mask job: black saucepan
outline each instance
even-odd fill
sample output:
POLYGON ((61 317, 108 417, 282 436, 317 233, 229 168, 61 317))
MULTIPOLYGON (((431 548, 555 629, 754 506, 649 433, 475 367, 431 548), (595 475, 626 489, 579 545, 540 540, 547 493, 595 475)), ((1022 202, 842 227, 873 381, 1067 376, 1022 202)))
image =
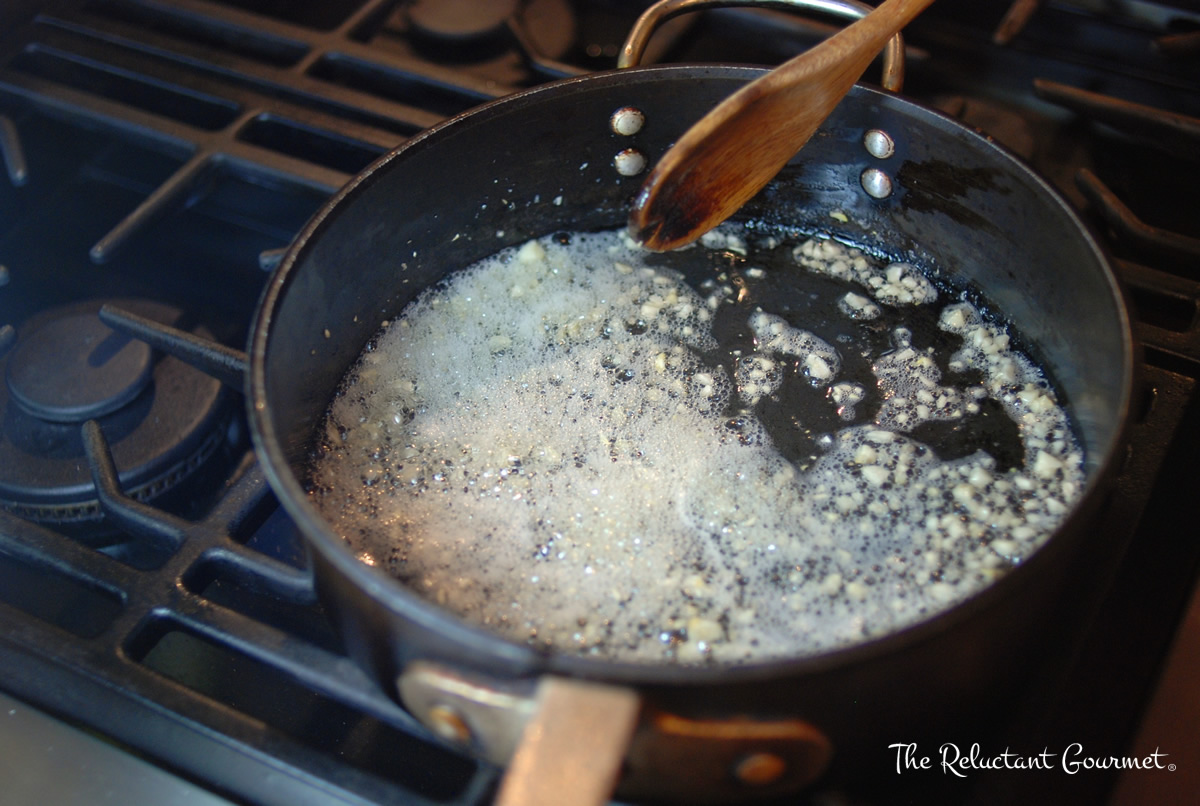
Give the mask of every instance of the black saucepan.
POLYGON ((424 287, 503 247, 561 230, 590 230, 623 226, 641 178, 621 176, 612 166, 616 153, 635 147, 652 162, 697 118, 761 70, 734 66, 668 66, 624 70, 561 81, 485 105, 414 138, 366 170, 326 204, 293 243, 264 292, 250 344, 249 402, 255 444, 273 487, 309 542, 319 591, 351 650, 381 685, 439 733, 499 762, 507 760, 532 709, 538 681, 584 681, 633 695, 639 716, 624 768, 623 791, 633 796, 672 797, 691 802, 775 793, 807 783, 823 771, 829 780, 851 780, 864 770, 891 769, 894 742, 978 740, 1006 707, 1005 697, 1037 673, 1044 648, 1072 627, 1056 618, 1063 581, 1087 572, 1097 511, 1120 448, 1134 383, 1135 350, 1121 290, 1100 248, 1064 201, 1045 182, 985 136, 903 98, 857 86, 806 148, 738 217, 812 229, 916 261, 978 292, 1009 317, 1060 385, 1086 449, 1090 480, 1083 500, 1042 550, 981 594, 930 620, 870 643, 813 657, 727 668, 628 665, 536 651, 468 625, 356 559, 310 501, 302 484, 311 443, 340 382, 383 320, 395 317, 424 287), (645 112, 646 124, 635 136, 617 135, 608 124, 613 111, 630 105, 645 112), (870 131, 886 132, 895 153, 874 157, 863 143, 870 131), (828 216, 834 208, 846 212, 845 224, 828 216))

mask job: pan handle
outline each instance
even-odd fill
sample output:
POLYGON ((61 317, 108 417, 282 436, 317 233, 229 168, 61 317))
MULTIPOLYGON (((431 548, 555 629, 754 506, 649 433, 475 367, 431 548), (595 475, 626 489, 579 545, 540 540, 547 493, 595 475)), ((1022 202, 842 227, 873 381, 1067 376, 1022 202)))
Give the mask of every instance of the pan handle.
POLYGON ((641 697, 632 689, 548 676, 539 681, 534 715, 526 725, 497 797, 496 806, 557 806, 567 801, 578 806, 601 806, 608 803, 619 775, 641 708, 641 697))
MULTIPOLYGON (((618 60, 618 68, 638 66, 654 30, 662 23, 675 16, 703 9, 738 7, 753 7, 794 11, 811 11, 852 20, 859 19, 872 11, 873 7, 857 0, 661 0, 643 12, 628 35, 618 60)), ((904 49, 902 36, 898 32, 884 48, 882 86, 889 91, 899 93, 902 88, 904 76, 904 49)))
POLYGON ((635 689, 549 675, 533 681, 499 681, 426 661, 412 661, 396 679, 401 702, 423 723, 443 739, 506 768, 497 798, 497 806, 558 806, 570 792, 569 801, 580 806, 600 806, 608 802, 619 776, 642 711, 642 699, 635 689))
POLYGON ((562 803, 583 804, 606 804, 615 784, 619 798, 704 804, 729 803, 797 792, 820 778, 835 752, 830 739, 813 724, 793 716, 765 719, 736 714, 708 719, 678 716, 647 701, 636 688, 547 675, 535 680, 495 680, 483 674, 418 660, 408 664, 395 683, 401 700, 415 717, 446 742, 507 768, 499 793, 501 806, 562 803))

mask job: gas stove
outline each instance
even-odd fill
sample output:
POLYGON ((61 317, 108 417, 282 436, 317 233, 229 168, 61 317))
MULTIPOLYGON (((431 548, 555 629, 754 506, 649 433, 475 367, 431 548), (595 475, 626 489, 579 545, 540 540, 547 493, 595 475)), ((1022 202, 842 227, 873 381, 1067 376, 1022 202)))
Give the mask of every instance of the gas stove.
MULTIPOLYGON (((242 392, 243 348, 259 293, 286 245, 323 200, 376 158, 438 121, 529 86, 610 67, 642 3, 592 0, 276 2, 272 0, 17 0, 0 15, 0 366, 0 690, 129 754, 236 803, 489 803, 500 771, 447 747, 386 696, 348 657, 307 581, 303 540, 272 494, 249 444, 242 392)), ((1045 674, 995 733, 1028 753, 1083 739, 1096 754, 1123 756, 1138 724, 1200 567, 1200 548, 1176 526, 1200 518, 1189 467, 1198 429, 1200 238, 1193 198, 1200 181, 1200 11, 1188 2, 944 2, 909 27, 906 95, 984 130, 1047 176, 1102 234, 1131 296, 1144 349, 1141 402, 1128 456, 1106 513, 1098 558, 1069 597, 1089 628, 1047 662, 1045 674)), ((647 61, 777 63, 829 33, 832 24, 773 11, 723 9, 679 18, 655 36, 647 61)), ((1104 802, 1116 774, 979 777, 939 800, 1104 802)), ((819 788, 813 802, 892 803, 901 783, 890 768, 857 788, 819 788)))

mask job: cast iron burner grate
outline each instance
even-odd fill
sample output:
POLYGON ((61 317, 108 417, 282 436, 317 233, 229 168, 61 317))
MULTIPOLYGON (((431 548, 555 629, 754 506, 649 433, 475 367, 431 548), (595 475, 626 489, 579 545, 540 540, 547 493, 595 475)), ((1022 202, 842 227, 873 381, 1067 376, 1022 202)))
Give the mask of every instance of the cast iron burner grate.
MULTIPOLYGON (((0 181, 0 363, 9 366, 30 348, 38 320, 85 310, 111 329, 148 343, 155 373, 172 361, 182 384, 217 390, 213 454, 185 451, 179 461, 202 466, 173 489, 146 495, 105 420, 121 413, 91 409, 58 426, 82 475, 89 511, 79 527, 10 505, 0 511, 0 665, 5 689, 236 801, 263 803, 389 802, 468 805, 490 801, 498 772, 442 745, 381 692, 345 654, 305 575, 302 539, 271 493, 249 447, 239 391, 248 323, 271 261, 330 192, 406 137, 483 101, 558 77, 608 67, 641 4, 601 0, 539 0, 492 4, 485 18, 446 20, 433 3, 380 0, 288 3, 258 0, 61 0, 0 38, 0 150, 9 182, 0 181)), ((1196 573, 1200 550, 1171 527, 1200 517, 1187 471, 1200 422, 1196 391, 1200 357, 1193 193, 1200 181, 1193 128, 1200 106, 1194 38, 1200 19, 1172 3, 1137 3, 1136 15, 1090 2, 1030 3, 1003 29, 1004 48, 991 43, 1011 4, 936 4, 910 30, 908 94, 982 126, 1029 159, 1108 234, 1134 298, 1145 351, 1142 397, 1128 458, 1096 538, 1098 560, 1065 596, 1063 617, 1094 625, 1047 660, 1041 685, 1012 707, 1011 723, 992 727, 998 742, 1033 752, 1087 735, 1094 752, 1121 754, 1134 730, 1196 573)), ((828 29, 777 14, 725 9, 682 21, 657 39, 652 59, 778 61, 828 29)), ((1028 776, 978 778, 969 788, 912 796, 942 802, 1101 801, 1113 778, 1097 774, 1061 793, 1028 776)), ((888 768, 848 802, 892 802, 903 795, 888 768)))

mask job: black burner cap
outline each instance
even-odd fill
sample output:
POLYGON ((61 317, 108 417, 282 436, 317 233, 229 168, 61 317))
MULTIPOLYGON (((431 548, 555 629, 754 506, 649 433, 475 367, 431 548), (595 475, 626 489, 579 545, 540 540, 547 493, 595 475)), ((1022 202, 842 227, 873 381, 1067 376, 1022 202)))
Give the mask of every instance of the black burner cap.
POLYGON ((489 37, 502 27, 507 19, 514 14, 518 6, 517 0, 417 0, 408 9, 409 18, 415 32, 435 39, 452 42, 489 37))
POLYGON ((97 543, 107 540, 115 527, 105 524, 79 422, 92 418, 99 423, 116 468, 122 493, 141 502, 165 503, 176 514, 197 512, 206 505, 213 481, 219 488, 224 465, 212 461, 219 454, 222 462, 240 454, 240 427, 231 427, 240 408, 239 399, 218 381, 172 356, 149 350, 145 343, 114 332, 99 319, 98 310, 107 303, 149 319, 211 338, 207 329, 191 324, 181 311, 163 302, 125 298, 84 300, 42 310, 20 324, 15 345, 0 361, 7 383, 0 383, 0 507, 20 517, 79 530, 78 536, 97 543))
POLYGON ((80 314, 56 319, 19 341, 9 360, 6 374, 8 389, 14 401, 29 414, 48 422, 82 422, 115 411, 136 398, 152 376, 151 350, 146 344, 115 332, 93 315, 80 314))

